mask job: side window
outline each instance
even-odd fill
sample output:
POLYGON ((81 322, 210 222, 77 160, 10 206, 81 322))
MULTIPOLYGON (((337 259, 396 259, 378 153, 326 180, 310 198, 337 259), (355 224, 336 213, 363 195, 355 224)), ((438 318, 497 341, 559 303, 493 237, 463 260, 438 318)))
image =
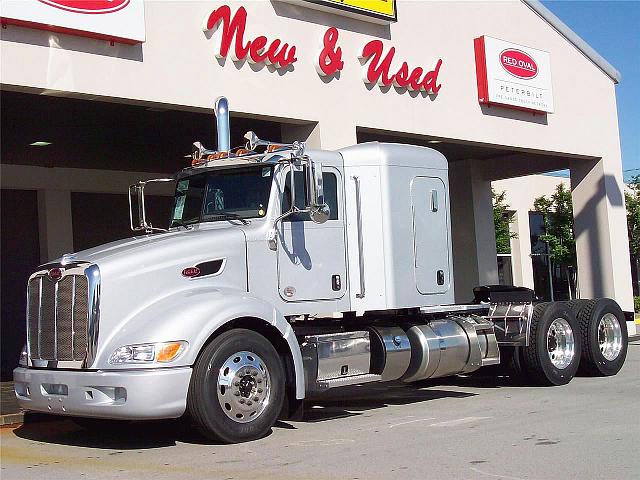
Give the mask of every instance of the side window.
MULTIPOLYGON (((323 172, 323 184, 325 201, 330 208, 330 215, 329 220, 336 220, 339 218, 338 211, 337 179, 335 173, 323 172)), ((294 176, 296 193, 295 203, 297 208, 301 209, 305 209, 306 190, 305 171, 296 171, 294 176)), ((289 211, 291 207, 291 193, 290 189, 291 181, 291 174, 289 171, 286 176, 284 191, 281 206, 281 213, 289 211)), ((310 221, 308 213, 296 213, 285 218, 283 221, 310 221)))

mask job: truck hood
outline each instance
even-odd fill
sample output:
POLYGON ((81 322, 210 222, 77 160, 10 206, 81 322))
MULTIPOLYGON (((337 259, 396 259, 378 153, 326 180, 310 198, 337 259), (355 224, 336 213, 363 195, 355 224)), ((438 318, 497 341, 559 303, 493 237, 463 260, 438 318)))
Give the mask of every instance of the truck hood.
MULTIPOLYGON (((244 230, 239 226, 227 224, 208 226, 132 238, 110 243, 91 249, 64 256, 60 259, 63 263, 74 262, 90 262, 98 266, 100 277, 98 356, 109 355, 115 347, 110 343, 115 334, 126 335, 142 328, 135 319, 140 313, 173 296, 184 295, 204 289, 224 288, 242 292, 247 292, 246 238, 244 230), (182 275, 183 269, 216 260, 223 260, 221 271, 195 278, 190 278, 182 275)), ((162 334, 161 319, 156 318, 154 324, 143 327, 148 333, 148 341, 182 340, 182 338, 166 338, 158 340, 155 336, 162 334)), ((163 322, 171 325, 171 318, 163 322)))
POLYGON ((67 254, 49 263, 88 262, 98 264, 101 268, 107 264, 124 262, 130 266, 132 262, 139 266, 150 261, 156 260, 159 255, 165 260, 172 258, 179 262, 194 258, 207 257, 215 250, 215 246, 230 242, 244 248, 245 236, 243 229, 239 226, 221 222, 209 224, 205 226, 197 225, 190 230, 180 229, 159 233, 137 236, 115 241, 77 252, 67 254))

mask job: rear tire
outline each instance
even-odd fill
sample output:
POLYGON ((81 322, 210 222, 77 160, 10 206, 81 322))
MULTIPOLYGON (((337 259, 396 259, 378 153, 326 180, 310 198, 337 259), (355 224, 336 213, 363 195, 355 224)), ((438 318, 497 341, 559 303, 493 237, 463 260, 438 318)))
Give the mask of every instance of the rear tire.
POLYGON ((280 357, 270 341, 263 336, 253 331, 244 329, 234 329, 223 333, 206 346, 194 366, 187 399, 188 413, 202 434, 211 440, 232 443, 244 442, 260 438, 267 434, 276 421, 282 409, 285 393, 285 380, 284 371, 280 357))
POLYGON ((620 307, 614 300, 606 298, 594 300, 584 300, 571 302, 579 324, 582 340, 582 358, 579 369, 579 373, 593 376, 609 376, 617 374, 622 367, 626 358, 628 343, 626 320, 620 307))
POLYGON ((578 323, 574 313, 565 302, 552 302, 535 305, 530 328, 530 337, 529 346, 522 348, 522 362, 527 379, 537 385, 565 385, 575 376, 580 363, 581 349, 581 337, 578 323))

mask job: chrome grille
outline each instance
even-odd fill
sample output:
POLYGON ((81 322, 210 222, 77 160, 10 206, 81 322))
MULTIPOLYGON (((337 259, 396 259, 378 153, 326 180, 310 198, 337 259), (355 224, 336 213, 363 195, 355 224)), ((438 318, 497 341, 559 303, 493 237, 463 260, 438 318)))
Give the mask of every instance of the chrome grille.
POLYGON ((51 280, 47 274, 34 276, 28 283, 28 298, 27 327, 29 339, 29 353, 31 359, 54 361, 81 361, 85 359, 88 347, 89 301, 89 295, 88 280, 86 276, 73 274, 63 276, 58 282, 51 280))

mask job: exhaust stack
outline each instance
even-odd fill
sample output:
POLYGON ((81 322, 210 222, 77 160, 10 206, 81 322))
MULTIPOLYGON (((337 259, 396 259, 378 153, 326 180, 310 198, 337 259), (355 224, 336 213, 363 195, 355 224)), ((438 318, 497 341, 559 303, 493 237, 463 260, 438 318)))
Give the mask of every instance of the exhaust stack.
POLYGON ((229 152, 231 147, 230 144, 230 125, 229 116, 228 101, 226 97, 222 96, 216 99, 214 111, 216 117, 217 139, 217 151, 222 152, 229 152))

